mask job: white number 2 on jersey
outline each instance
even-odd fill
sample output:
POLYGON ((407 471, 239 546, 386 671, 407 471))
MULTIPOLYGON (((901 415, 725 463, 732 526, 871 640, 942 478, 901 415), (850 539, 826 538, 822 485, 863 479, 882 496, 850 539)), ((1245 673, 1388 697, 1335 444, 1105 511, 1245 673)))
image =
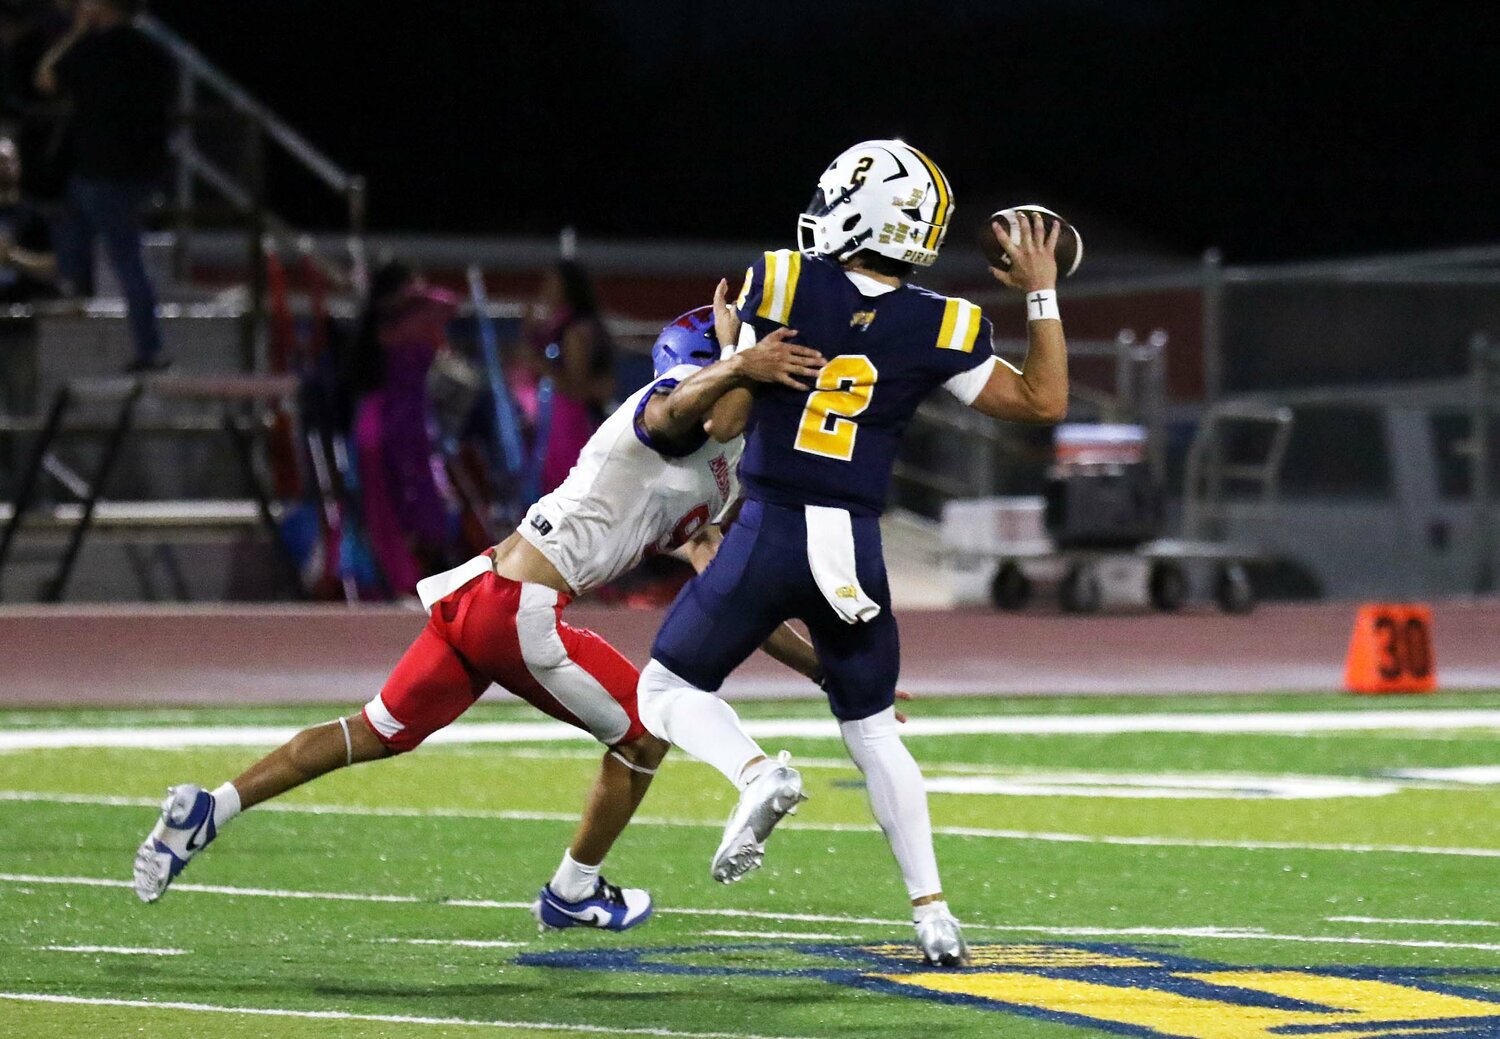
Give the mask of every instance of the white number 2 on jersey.
POLYGON ((853 455, 858 426, 852 419, 868 410, 879 373, 867 355, 840 355, 832 360, 821 370, 802 414, 794 446, 798 450, 842 461, 849 461, 853 455))

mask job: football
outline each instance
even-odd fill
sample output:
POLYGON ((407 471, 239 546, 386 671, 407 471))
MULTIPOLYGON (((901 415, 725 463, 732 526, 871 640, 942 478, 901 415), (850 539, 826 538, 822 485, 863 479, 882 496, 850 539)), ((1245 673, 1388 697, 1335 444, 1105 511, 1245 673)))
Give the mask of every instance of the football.
POLYGON ((1081 235, 1068 221, 1049 209, 1035 204, 1024 204, 1003 209, 991 214, 979 230, 979 243, 988 263, 997 269, 1008 270, 1011 262, 995 235, 992 224, 1001 223, 1014 241, 1018 234, 1017 213, 1043 213, 1045 226, 1049 234, 1054 220, 1062 224, 1056 249, 1059 274, 1065 277, 1074 273, 1080 266, 1084 251, 1081 235))

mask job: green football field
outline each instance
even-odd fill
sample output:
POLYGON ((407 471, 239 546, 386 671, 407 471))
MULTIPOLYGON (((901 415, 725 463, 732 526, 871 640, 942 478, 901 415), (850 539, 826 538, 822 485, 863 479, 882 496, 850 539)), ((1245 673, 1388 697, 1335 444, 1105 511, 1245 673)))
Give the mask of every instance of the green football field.
POLYGON ((1158 1036, 1500 1037, 1500 692, 1419 697, 1282 696, 926 700, 912 705, 908 741, 927 773, 945 887, 973 946, 975 964, 962 971, 930 971, 915 960, 900 878, 821 704, 764 702, 741 708, 769 749, 791 749, 813 799, 772 838, 764 868, 733 888, 712 883, 707 867, 733 792, 715 772, 686 758, 669 759, 634 826, 605 865, 611 880, 653 890, 657 916, 623 936, 574 930, 539 934, 526 908, 565 847, 598 753, 518 706, 481 704, 454 729, 459 740, 335 774, 232 822, 158 905, 141 905, 129 889, 130 861, 169 782, 216 784, 234 775, 281 735, 333 713, 311 708, 0 711, 0 1036, 434 1036, 1011 1037, 1158 1036))

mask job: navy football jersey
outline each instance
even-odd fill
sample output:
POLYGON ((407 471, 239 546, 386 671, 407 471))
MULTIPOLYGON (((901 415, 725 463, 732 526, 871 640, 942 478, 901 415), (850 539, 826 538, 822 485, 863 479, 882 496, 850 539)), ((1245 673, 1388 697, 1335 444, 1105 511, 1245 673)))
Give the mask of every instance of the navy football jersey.
POLYGON ((899 440, 922 399, 947 380, 986 363, 992 355, 990 323, 976 305, 907 284, 880 295, 865 295, 835 262, 783 250, 768 253, 749 270, 736 306, 741 319, 754 328, 757 341, 780 325, 799 330, 798 341, 820 351, 828 361, 810 392, 772 384, 758 388, 749 421, 739 475, 749 497, 774 504, 834 506, 861 515, 878 515, 884 508, 899 440))

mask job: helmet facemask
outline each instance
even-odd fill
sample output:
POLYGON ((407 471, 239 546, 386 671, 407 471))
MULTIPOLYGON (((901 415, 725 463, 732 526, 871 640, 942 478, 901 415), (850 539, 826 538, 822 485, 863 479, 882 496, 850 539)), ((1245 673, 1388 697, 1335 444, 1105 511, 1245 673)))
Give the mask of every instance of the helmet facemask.
POLYGON ((844 260, 858 250, 863 242, 872 236, 873 230, 864 224, 860 212, 849 207, 856 190, 848 185, 836 191, 829 202, 829 193, 820 185, 798 221, 798 239, 799 251, 806 255, 830 255, 839 260, 844 260))

